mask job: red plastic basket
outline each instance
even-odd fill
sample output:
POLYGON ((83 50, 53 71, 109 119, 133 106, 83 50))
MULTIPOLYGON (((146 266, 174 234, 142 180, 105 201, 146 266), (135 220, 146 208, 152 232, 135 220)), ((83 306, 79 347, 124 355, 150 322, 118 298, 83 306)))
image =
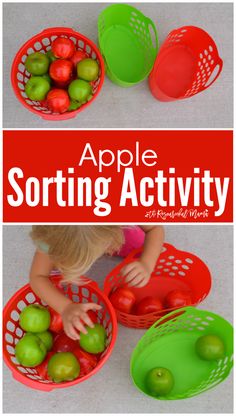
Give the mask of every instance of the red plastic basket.
POLYGON ((209 34, 200 28, 192 26, 185 26, 174 30, 170 33, 163 44, 157 57, 152 71, 149 77, 149 86, 154 97, 161 101, 171 101, 188 98, 210 87, 220 74, 223 66, 223 61, 219 56, 216 44, 209 34))
POLYGON ((86 284, 82 286, 63 282, 60 283, 61 277, 52 277, 54 283, 64 294, 75 302, 95 302, 102 306, 102 310, 97 313, 98 318, 98 322, 102 324, 106 330, 108 339, 108 345, 106 349, 101 355, 97 365, 89 374, 75 380, 62 383, 57 383, 44 379, 38 374, 36 369, 21 366, 17 361, 15 355, 15 345, 23 335, 23 332, 19 325, 19 314, 29 304, 37 303, 45 305, 33 292, 29 284, 26 285, 16 292, 16 294, 9 300, 4 309, 3 314, 3 356, 5 362, 12 372, 13 377, 18 381, 32 388, 48 392, 54 389, 68 387, 82 382, 98 372, 110 356, 115 344, 117 333, 117 322, 114 310, 106 296, 98 287, 97 283, 90 281, 86 284))
MULTIPOLYGON (((211 288, 211 276, 208 268, 201 259, 191 253, 178 250, 173 246, 165 243, 149 282, 144 288, 132 288, 132 292, 135 294, 137 302, 147 296, 156 296, 163 301, 169 292, 176 289, 185 290, 191 292, 192 301, 192 305, 198 305, 207 296, 211 288)), ((126 326, 134 328, 148 328, 165 314, 175 309, 166 309, 161 312, 152 313, 140 316, 124 313, 116 310, 118 322, 126 326)), ((135 260, 141 253, 141 249, 132 251, 128 257, 121 263, 106 277, 104 285, 104 291, 107 296, 114 290, 123 285, 125 277, 121 276, 120 271, 125 265, 135 260)))
POLYGON ((93 102, 101 90, 104 80, 105 72, 103 59, 96 45, 90 40, 81 34, 69 28, 59 27, 55 27, 44 30, 27 41, 20 49, 16 55, 12 65, 11 76, 12 85, 15 93, 20 102, 29 110, 47 120, 55 120, 55 121, 73 118, 80 112, 93 102), (75 44, 77 49, 84 50, 91 59, 96 59, 100 67, 100 74, 98 79, 92 84, 93 92, 93 96, 90 101, 83 105, 78 110, 67 112, 62 114, 54 113, 42 104, 42 102, 30 100, 26 95, 25 90, 25 85, 30 77, 30 75, 25 67, 25 62, 28 55, 35 52, 46 52, 51 49, 51 42, 59 36, 70 38, 75 44))

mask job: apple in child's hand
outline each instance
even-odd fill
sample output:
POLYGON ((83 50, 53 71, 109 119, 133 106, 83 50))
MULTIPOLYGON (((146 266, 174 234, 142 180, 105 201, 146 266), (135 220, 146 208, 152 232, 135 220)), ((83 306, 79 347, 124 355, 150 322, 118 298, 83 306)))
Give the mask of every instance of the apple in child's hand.
POLYGON ((51 90, 50 90, 47 96, 47 105, 49 109, 55 113, 63 113, 67 111, 69 107, 70 103, 70 100, 68 94, 65 90, 56 88, 51 90))
POLYGON ((73 349, 73 354, 76 356, 80 364, 80 377, 82 377, 88 374, 89 373, 96 367, 98 360, 96 356, 89 353, 83 350, 79 347, 77 347, 74 351, 73 349))
POLYGON ((51 318, 50 327, 49 325, 49 330, 56 333, 60 333, 63 329, 63 324, 62 320, 61 315, 54 310, 54 309, 49 306, 48 305, 48 310, 50 314, 51 318))
POLYGON ((201 336, 201 337, 197 339, 195 346, 196 351, 201 359, 209 361, 221 359, 224 357, 225 353, 225 347, 223 342, 221 338, 215 335, 208 334, 208 335, 201 336))
POLYGON ((52 51, 53 55, 57 58, 63 58, 65 59, 70 58, 74 55, 75 51, 75 45, 73 41, 71 39, 63 37, 57 37, 52 43, 52 51))
POLYGON ((34 334, 27 334, 22 338, 20 339, 16 345, 15 350, 15 355, 20 364, 26 367, 34 367, 40 364, 45 359, 47 352, 46 347, 40 338, 34 334))
POLYGON ((136 300, 135 296, 131 290, 127 288, 119 288, 114 291, 114 293, 113 291, 109 297, 110 301, 115 309, 119 310, 121 312, 127 313, 127 314, 131 313, 131 310, 134 305, 136 300))
POLYGON ((46 331, 49 327, 50 323, 50 314, 46 307, 44 307, 38 304, 33 304, 24 308, 20 314, 19 323, 22 329, 25 331, 34 333, 46 331))
POLYGON ((158 312, 162 311, 164 308, 162 302, 158 299, 151 296, 148 296, 141 300, 137 305, 135 309, 135 313, 138 315, 143 315, 151 313, 158 312))
POLYGON ((188 306, 192 304, 192 301, 190 293, 188 291, 178 290, 174 290, 170 292, 169 292, 165 299, 165 304, 166 308, 180 308, 186 306, 188 306))
POLYGON ((25 62, 25 66, 28 72, 34 75, 42 75, 47 73, 49 66, 50 61, 47 55, 39 52, 36 52, 29 55, 28 56, 25 62))
POLYGON ((37 335, 39 337, 46 347, 47 351, 50 351, 52 349, 53 343, 53 338, 52 334, 48 331, 44 331, 44 332, 37 333, 34 335, 37 335))
POLYGON ((99 66, 96 60, 89 58, 81 60, 78 64, 77 62, 77 74, 78 78, 82 79, 86 81, 94 81, 98 78, 99 70, 99 66))
POLYGON ((154 368, 150 370, 146 376, 145 382, 147 387, 149 391, 152 395, 157 397, 160 396, 164 396, 168 394, 172 389, 174 385, 174 379, 172 374, 169 370, 165 368, 160 367, 158 368, 154 368))
POLYGON ((77 68, 77 64, 82 60, 86 58, 87 58, 87 56, 86 52, 85 52, 81 50, 77 50, 70 59, 73 63, 75 69, 77 68))
POLYGON ((75 379, 79 376, 80 370, 80 366, 78 361, 74 354, 70 352, 58 352, 51 357, 48 363, 48 374, 51 379, 55 382, 59 383, 65 381, 70 381, 75 379))
POLYGON ((35 371, 36 370, 38 375, 43 379, 49 380, 48 373, 48 363, 50 359, 54 354, 53 352, 49 352, 46 357, 45 359, 42 363, 35 367, 35 371))
POLYGON ((71 82, 68 89, 68 93, 71 99, 77 101, 81 103, 85 103, 87 101, 89 97, 92 93, 92 89, 91 85, 87 82, 81 79, 78 79, 71 82))
POLYGON ((102 352, 105 350, 106 346, 107 336, 105 328, 101 325, 99 324, 95 324, 93 329, 87 326, 86 325, 87 334, 80 332, 80 345, 85 351, 93 354, 97 354, 102 352))
POLYGON ((72 352, 78 345, 77 341, 72 339, 69 337, 63 332, 62 332, 55 337, 53 345, 53 350, 57 352, 72 352))
POLYGON ((46 79, 41 76, 32 76, 27 82, 25 86, 25 92, 28 98, 29 98, 33 101, 40 101, 44 100, 46 96, 50 89, 50 82, 46 79))
POLYGON ((51 78, 55 81, 60 83, 64 83, 70 80, 72 75, 73 67, 73 63, 69 60, 63 59, 59 59, 57 60, 52 62, 49 69, 49 74, 51 78))

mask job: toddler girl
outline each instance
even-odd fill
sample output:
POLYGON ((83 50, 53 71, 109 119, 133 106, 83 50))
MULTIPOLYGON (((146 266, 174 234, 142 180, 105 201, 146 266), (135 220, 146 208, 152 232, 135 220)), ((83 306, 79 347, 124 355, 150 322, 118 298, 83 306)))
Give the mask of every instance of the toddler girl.
POLYGON ((103 225, 90 226, 70 225, 66 226, 62 225, 53 226, 49 225, 32 226, 31 237, 36 246, 36 251, 32 262, 30 274, 30 284, 34 292, 43 300, 62 316, 65 333, 72 339, 79 339, 79 332, 87 333, 85 326, 93 327, 93 323, 87 314, 88 310, 99 310, 101 306, 94 303, 74 303, 63 295, 53 284, 49 277, 52 270, 56 268, 62 273, 64 280, 76 282, 78 285, 83 283, 83 276, 97 259, 105 254, 113 254, 125 256, 134 248, 139 248, 143 245, 142 255, 136 260, 125 266, 121 272, 129 286, 144 287, 148 282, 151 274, 161 251, 164 237, 164 232, 162 226, 153 226, 127 227, 103 225))

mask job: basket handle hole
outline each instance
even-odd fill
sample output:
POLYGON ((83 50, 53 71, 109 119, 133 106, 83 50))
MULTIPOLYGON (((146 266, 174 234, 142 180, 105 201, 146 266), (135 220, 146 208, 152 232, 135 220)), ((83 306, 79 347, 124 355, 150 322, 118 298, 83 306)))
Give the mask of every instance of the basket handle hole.
POLYGON ((221 65, 217 64, 214 69, 205 85, 205 89, 206 88, 212 84, 217 77, 219 73, 220 69, 220 66, 221 65))

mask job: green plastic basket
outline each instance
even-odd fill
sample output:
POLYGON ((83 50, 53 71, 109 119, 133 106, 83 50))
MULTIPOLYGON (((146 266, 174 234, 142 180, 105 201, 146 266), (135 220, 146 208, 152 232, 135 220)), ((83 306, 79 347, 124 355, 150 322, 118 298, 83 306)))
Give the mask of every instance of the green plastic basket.
POLYGON ((221 317, 208 311, 199 310, 192 307, 186 307, 173 312, 158 320, 146 333, 138 343, 132 354, 130 370, 132 379, 136 387, 144 393, 154 398, 161 400, 174 400, 185 399, 199 394, 212 388, 223 381, 229 374, 233 364, 233 329, 231 324, 221 317), (145 378, 148 371, 156 367, 162 367, 167 368, 172 372, 175 382, 174 386, 170 393, 166 396, 157 398, 150 395, 145 385, 145 378), (201 335, 213 334, 219 336, 223 341, 225 345, 225 358, 215 361, 207 361, 200 359, 195 351, 195 342, 201 335))
POLYGON ((105 62, 108 77, 115 83, 123 87, 128 87, 136 84, 147 78, 152 69, 157 54, 158 46, 158 40, 156 28, 152 20, 145 16, 138 10, 131 6, 123 4, 115 4, 108 7, 99 14, 98 21, 98 36, 99 46, 105 62))

